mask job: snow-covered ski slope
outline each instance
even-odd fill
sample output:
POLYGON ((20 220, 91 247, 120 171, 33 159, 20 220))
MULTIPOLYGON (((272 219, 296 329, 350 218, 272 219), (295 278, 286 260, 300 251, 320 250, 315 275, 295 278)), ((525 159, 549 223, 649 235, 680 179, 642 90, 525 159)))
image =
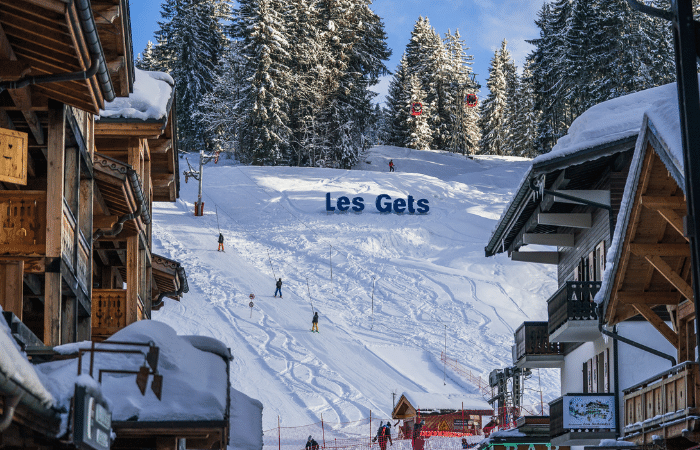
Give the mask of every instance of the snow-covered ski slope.
MULTIPOLYGON (((205 166, 204 187, 205 216, 195 218, 192 208, 197 196, 197 182, 182 183, 181 198, 175 203, 154 203, 153 252, 181 261, 186 268, 190 290, 180 303, 170 300, 152 318, 171 324, 180 334, 202 334, 220 339, 232 349, 231 381, 235 388, 264 403, 263 429, 276 428, 278 415, 283 426, 306 425, 324 419, 326 423, 346 422, 368 417, 388 418, 392 408, 392 392, 412 391, 438 393, 478 393, 473 386, 448 371, 446 381, 439 355, 443 351, 486 380, 490 371, 510 364, 513 332, 524 320, 546 320, 546 300, 557 288, 554 267, 512 262, 504 255, 485 259, 483 249, 499 216, 528 166, 526 159, 483 157, 473 160, 443 152, 414 150, 384 146, 373 148, 355 170, 234 166, 225 161, 205 166), (396 198, 428 199, 429 214, 380 214, 373 203, 380 193, 396 198), (365 210, 361 213, 326 214, 326 195, 329 191, 334 204, 339 196, 364 197, 365 210), (319 333, 311 333, 312 306, 320 314, 319 333), (283 279, 283 298, 273 298, 276 277, 283 279), (218 226, 225 237, 225 253, 217 252, 218 226), (396 173, 388 173, 389 158, 395 160, 396 173), (249 306, 251 292, 256 296, 252 310, 249 306)), ((545 400, 558 394, 558 373, 542 371, 545 400)), ((529 386, 537 390, 539 381, 536 376, 529 386)), ((530 396, 539 405, 539 392, 530 396)), ((199 155, 191 155, 193 166, 199 155)))

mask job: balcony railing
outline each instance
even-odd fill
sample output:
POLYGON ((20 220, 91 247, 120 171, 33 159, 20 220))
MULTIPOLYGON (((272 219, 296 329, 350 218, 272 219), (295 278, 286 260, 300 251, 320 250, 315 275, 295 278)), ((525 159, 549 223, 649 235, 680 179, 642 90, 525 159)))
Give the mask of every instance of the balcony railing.
POLYGON ((515 342, 514 363, 522 367, 533 368, 560 367, 563 362, 563 355, 562 344, 549 341, 548 322, 525 322, 514 332, 515 342))
POLYGON ((603 439, 614 439, 616 435, 615 430, 616 426, 615 413, 615 397, 614 393, 606 394, 568 394, 550 402, 550 435, 553 445, 596 445, 603 439))
POLYGON ((120 289, 93 289, 92 302, 92 333, 94 337, 108 337, 115 333, 127 325, 127 313, 126 290, 120 289))
POLYGON ((577 322, 581 325, 587 321, 597 332, 597 305, 593 300, 601 285, 601 281, 567 281, 548 301, 548 325, 550 340, 557 342, 575 342, 588 340, 587 330, 577 330, 584 333, 572 333, 568 336, 558 337, 562 332, 562 328, 577 322))
POLYGON ((697 407, 696 388, 698 381, 698 363, 692 362, 685 362, 625 390, 624 394, 625 415, 623 432, 625 437, 638 443, 647 443, 654 434, 667 438, 681 437, 683 429, 688 429, 687 421, 696 418, 700 412, 697 407))

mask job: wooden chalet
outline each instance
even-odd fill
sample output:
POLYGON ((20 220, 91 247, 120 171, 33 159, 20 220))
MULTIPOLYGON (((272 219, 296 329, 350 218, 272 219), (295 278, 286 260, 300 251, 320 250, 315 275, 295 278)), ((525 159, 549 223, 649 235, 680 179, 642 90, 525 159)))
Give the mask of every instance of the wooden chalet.
POLYGON ((425 421, 421 433, 427 436, 448 433, 471 434, 476 435, 481 434, 484 416, 493 416, 494 410, 480 397, 461 394, 434 394, 410 392, 403 392, 392 412, 392 418, 404 421, 403 435, 408 436, 415 423, 421 420, 425 421))
POLYGON ((625 194, 626 202, 616 233, 620 242, 613 250, 615 263, 608 281, 603 287, 604 321, 610 330, 632 321, 642 319, 652 325, 675 350, 663 363, 652 366, 656 374, 624 390, 622 434, 625 440, 644 446, 654 444, 669 449, 696 448, 700 440, 700 382, 696 360, 695 315, 692 289, 690 248, 684 232, 683 217, 687 215, 682 157, 675 88, 674 84, 665 102, 649 110, 645 116, 625 194))
MULTIPOLYGON (((178 300, 188 288, 184 267, 178 262, 151 253, 151 214, 153 201, 176 201, 179 192, 174 83, 168 75, 143 73, 134 69, 128 0, 0 0, 0 205, 0 303, 9 333, 35 363, 55 357, 54 346, 88 340, 101 340, 139 320, 151 318, 151 310, 161 308, 165 297, 178 300), (137 94, 142 77, 159 85, 160 113, 143 118, 119 114, 119 105, 137 94)), ((19 391, 44 393, 42 385, 32 391, 14 384, 0 364, 0 412, 2 419, 0 447, 75 448, 71 442, 55 437, 59 422, 51 400, 40 405, 32 395, 21 395, 16 411, 11 406, 19 391)), ((225 420, 214 423, 194 420, 183 430, 178 423, 125 423, 114 427, 120 448, 182 448, 185 441, 198 448, 223 448, 228 444, 229 424, 225 420)), ((0 354, 7 356, 6 348, 0 345, 0 354)))

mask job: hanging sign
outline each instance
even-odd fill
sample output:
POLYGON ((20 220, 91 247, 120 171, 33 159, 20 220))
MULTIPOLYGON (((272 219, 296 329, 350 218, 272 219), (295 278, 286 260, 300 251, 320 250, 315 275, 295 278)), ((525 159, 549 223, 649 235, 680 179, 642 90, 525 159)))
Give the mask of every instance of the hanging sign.
MULTIPOLYGON (((406 199, 402 198, 391 199, 393 198, 387 194, 379 194, 375 200, 375 206, 378 212, 383 213, 393 213, 402 214, 406 212, 410 214, 427 214, 430 208, 428 199, 417 199, 409 194, 406 199)), ((331 193, 326 193, 326 212, 333 212, 337 210, 340 212, 346 212, 350 210, 357 213, 361 213, 365 207, 363 197, 354 197, 351 202, 350 197, 344 196, 338 197, 334 207, 331 197, 331 193)))

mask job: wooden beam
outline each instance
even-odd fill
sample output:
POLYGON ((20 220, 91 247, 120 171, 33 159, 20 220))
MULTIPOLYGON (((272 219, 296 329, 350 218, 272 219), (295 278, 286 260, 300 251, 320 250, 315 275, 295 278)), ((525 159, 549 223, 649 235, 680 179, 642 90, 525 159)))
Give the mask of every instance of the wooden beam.
POLYGON ((631 243, 629 247, 631 252, 638 256, 644 257, 649 256, 675 256, 690 257, 690 249, 689 245, 684 243, 678 244, 663 243, 659 244, 647 244, 631 243))
POLYGON ((675 348, 679 348, 678 334, 673 331, 648 305, 636 305, 635 303, 634 307, 638 312, 662 334, 675 348))
POLYGON ((118 73, 125 64, 125 57, 124 59, 123 55, 112 60, 107 63, 107 67, 110 74, 111 75, 118 73))
POLYGON ((572 200, 566 199, 555 195, 559 193, 583 199, 584 200, 591 201, 609 206, 611 203, 610 190, 554 190, 555 201, 561 203, 586 204, 572 200))
POLYGON ((543 225, 547 225, 576 228, 591 228, 592 222, 591 213, 538 213, 538 224, 543 225))
MULTIPOLYGON (((64 105, 53 104, 49 112, 47 159, 47 197, 46 220, 46 258, 61 258, 62 249, 63 199, 65 160, 65 141, 66 117, 64 105)), ((61 345, 61 327, 62 277, 60 271, 45 272, 44 334, 44 343, 49 346, 61 345)))
POLYGON ((0 262, 0 304, 3 310, 12 312, 18 317, 20 321, 23 320, 23 276, 24 264, 21 259, 16 261, 4 261, 0 262))
POLYGON ((127 248, 126 275, 127 279, 126 300, 126 324, 130 325, 138 320, 138 298, 140 283, 140 263, 139 240, 138 235, 127 238, 127 248))
POLYGON ((660 209, 656 211, 682 236, 689 242, 689 239, 684 232, 683 220, 674 210, 668 209, 660 209))
POLYGON ((100 229, 111 229, 118 220, 120 218, 116 215, 94 215, 93 218, 93 230, 100 229))
MULTIPOLYGON (((152 181, 155 187, 166 187, 175 182, 175 174, 169 174, 157 173, 152 175, 152 181)), ((555 244, 542 244, 545 245, 557 245, 555 244)))
POLYGON ((23 62, 17 61, 8 60, 0 61, 0 80, 5 81, 14 81, 18 80, 26 75, 31 71, 31 67, 27 64, 23 62))
POLYGON ((622 304, 634 304, 657 305, 677 305, 681 299, 679 292, 660 292, 638 291, 620 291, 615 294, 617 297, 617 301, 622 304))
POLYGON ((531 244, 564 247, 574 247, 574 233, 568 233, 565 234, 561 233, 553 234, 533 233, 525 233, 523 236, 523 244, 531 244))
POLYGON ((686 209, 686 201, 684 197, 676 196, 670 196, 666 197, 662 196, 649 196, 643 195, 641 198, 642 205, 648 208, 656 210, 663 209, 686 209))
POLYGON ((687 299, 693 299, 693 294, 692 287, 659 256, 646 256, 645 259, 687 299))
MULTIPOLYGON (((31 110, 31 91, 28 86, 20 89, 10 89, 8 92, 13 101, 20 109, 37 143, 41 145, 45 143, 43 131, 40 121, 35 112, 31 110)), ((0 59, 15 61, 18 59, 14 52, 1 24, 0 26, 0 59)))
POLYGON ((516 261, 529 262, 547 264, 558 264, 559 260, 559 252, 523 252, 515 251, 511 253, 511 260, 516 261))

